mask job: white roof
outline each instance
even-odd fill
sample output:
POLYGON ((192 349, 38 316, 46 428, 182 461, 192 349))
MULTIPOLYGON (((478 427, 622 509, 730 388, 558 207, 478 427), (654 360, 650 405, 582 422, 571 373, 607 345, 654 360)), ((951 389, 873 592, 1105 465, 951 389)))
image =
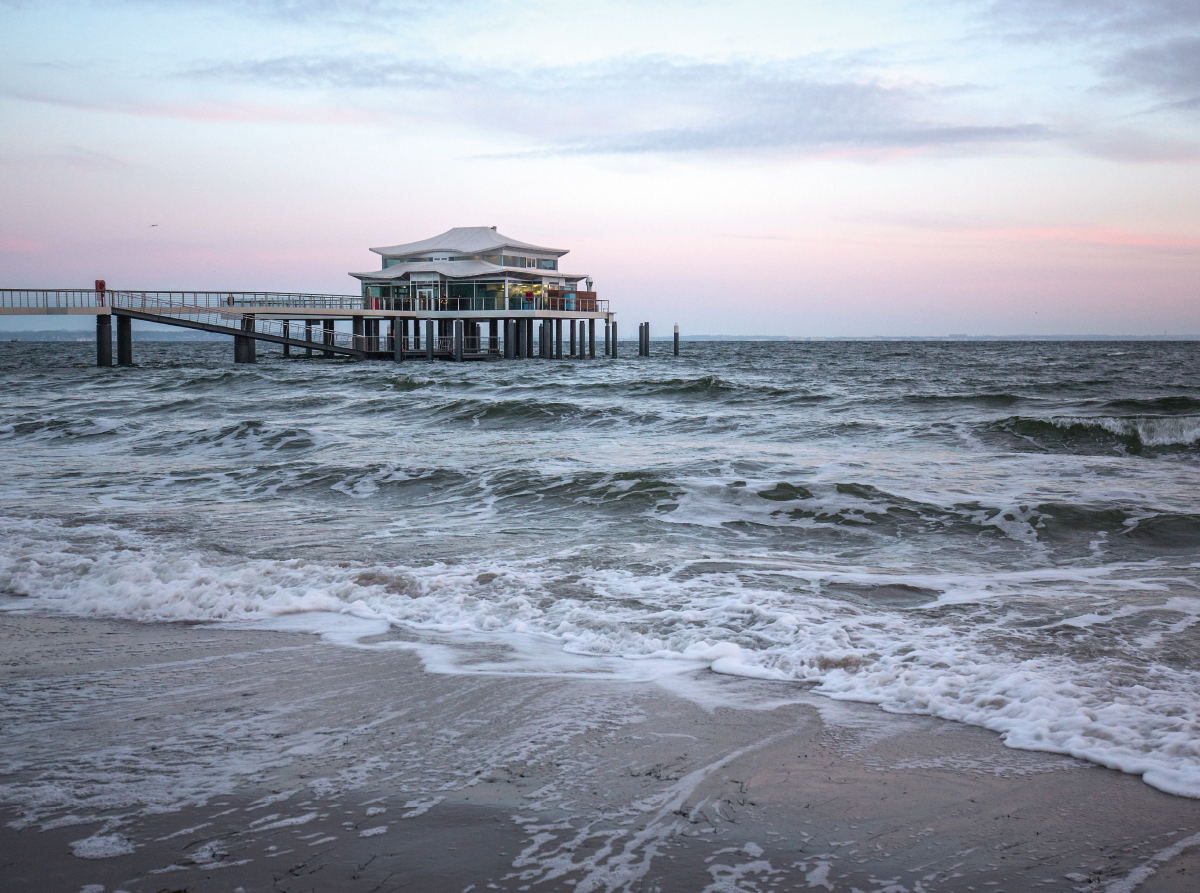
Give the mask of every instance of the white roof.
POLYGON ((395 281, 410 273, 437 273, 451 279, 473 278, 487 275, 506 276, 512 278, 580 280, 587 278, 586 274, 569 274, 553 270, 543 270, 532 268, 508 268, 481 261, 452 261, 448 262, 420 262, 396 264, 384 270, 348 273, 353 277, 361 279, 395 281))
POLYGON ((558 249, 539 246, 513 239, 498 233, 495 227, 455 227, 437 236, 416 242, 384 247, 373 247, 370 251, 386 256, 394 256, 432 251, 449 251, 467 254, 472 254, 509 247, 535 251, 560 256, 568 253, 568 249, 558 249))

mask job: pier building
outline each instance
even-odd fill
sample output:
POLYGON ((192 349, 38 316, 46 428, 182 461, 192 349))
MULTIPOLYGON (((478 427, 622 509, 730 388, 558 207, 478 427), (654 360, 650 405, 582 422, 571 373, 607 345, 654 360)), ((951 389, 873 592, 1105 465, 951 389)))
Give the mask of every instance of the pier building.
POLYGON ((617 356, 617 321, 606 300, 599 299, 587 274, 563 272, 559 263, 568 250, 535 245, 507 237, 492 227, 458 227, 422 241, 370 249, 382 258, 379 270, 349 273, 360 283, 358 296, 283 293, 115 290, 98 279, 93 289, 0 289, 0 314, 95 315, 98 365, 113 365, 112 328, 116 316, 117 365, 132 365, 132 320, 140 320, 231 335, 236 363, 255 362, 258 343, 281 344, 284 356, 346 356, 363 359, 487 360, 507 358, 588 359, 617 356), (338 321, 350 321, 349 332, 337 328, 338 321))

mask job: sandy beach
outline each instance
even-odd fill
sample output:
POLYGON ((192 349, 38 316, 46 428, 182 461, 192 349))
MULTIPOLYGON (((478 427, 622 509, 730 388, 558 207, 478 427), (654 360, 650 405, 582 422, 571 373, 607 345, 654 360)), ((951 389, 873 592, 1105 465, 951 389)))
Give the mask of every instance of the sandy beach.
POLYGON ((990 732, 926 717, 889 715, 870 705, 837 702, 794 688, 708 674, 668 689, 598 679, 435 674, 406 649, 346 648, 307 634, 0 614, 4 659, 2 872, 7 890, 167 890, 754 890, 797 889, 883 891, 1025 890, 1192 891, 1200 868, 1200 803, 1156 791, 1136 778, 1065 757, 1009 750, 990 732))

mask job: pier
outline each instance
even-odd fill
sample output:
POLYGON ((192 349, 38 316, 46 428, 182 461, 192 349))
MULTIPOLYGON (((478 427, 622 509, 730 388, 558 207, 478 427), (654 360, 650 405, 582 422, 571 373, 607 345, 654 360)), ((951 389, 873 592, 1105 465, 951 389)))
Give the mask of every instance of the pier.
MULTIPOLYGON (((382 256, 382 269, 348 274, 361 282, 359 295, 220 291, 166 291, 109 289, 105 280, 96 280, 93 289, 0 289, 0 315, 90 315, 95 317, 97 366, 113 366, 113 317, 116 321, 116 366, 133 366, 132 322, 141 321, 231 336, 235 364, 256 363, 260 344, 280 345, 283 357, 313 359, 468 361, 535 359, 556 360, 618 358, 618 325, 608 302, 597 297, 590 276, 560 272, 559 260, 568 250, 542 247, 508 238, 491 227, 455 228, 425 241, 369 250, 382 256)), ((650 323, 639 324, 638 357, 650 357, 650 323)), ((674 356, 679 356, 679 326, 674 327, 674 356)))
POLYGON ((137 320, 227 335, 233 339, 235 363, 255 363, 259 344, 281 345, 283 355, 294 358, 344 358, 398 361, 414 360, 587 359, 615 356, 615 318, 604 302, 596 301, 587 309, 564 309, 564 297, 522 298, 520 310, 433 309, 420 300, 415 308, 396 308, 370 296, 243 292, 159 291, 121 291, 102 287, 89 290, 47 289, 0 289, 0 315, 95 316, 98 366, 114 366, 113 333, 115 316, 117 366, 133 365, 132 321, 137 320), (337 322, 350 322, 350 331, 336 329, 337 322))

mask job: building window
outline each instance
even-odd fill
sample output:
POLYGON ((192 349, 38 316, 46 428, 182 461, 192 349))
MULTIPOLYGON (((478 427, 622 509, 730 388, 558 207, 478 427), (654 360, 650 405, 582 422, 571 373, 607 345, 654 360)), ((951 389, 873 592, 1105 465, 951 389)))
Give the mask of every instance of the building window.
POLYGON ((538 259, 538 268, 545 270, 557 270, 557 259, 538 259))

